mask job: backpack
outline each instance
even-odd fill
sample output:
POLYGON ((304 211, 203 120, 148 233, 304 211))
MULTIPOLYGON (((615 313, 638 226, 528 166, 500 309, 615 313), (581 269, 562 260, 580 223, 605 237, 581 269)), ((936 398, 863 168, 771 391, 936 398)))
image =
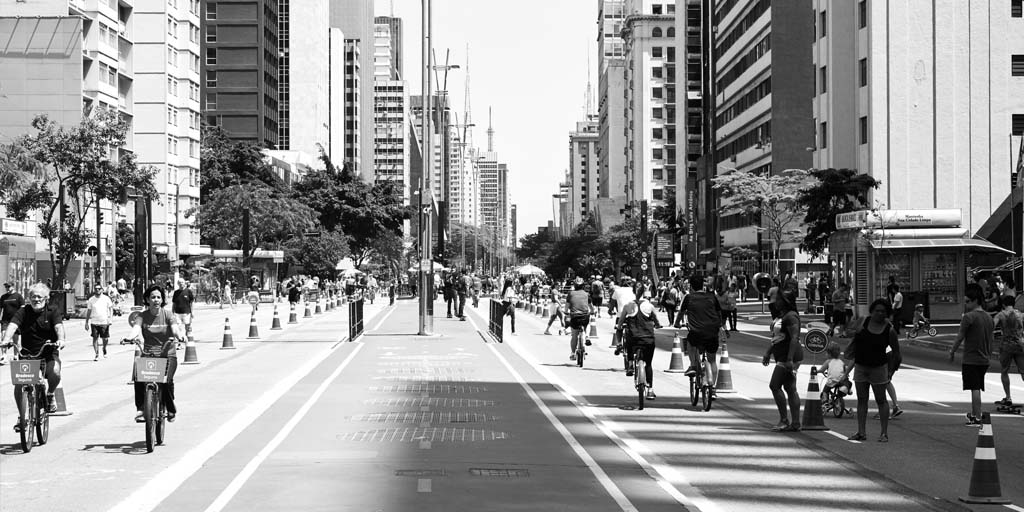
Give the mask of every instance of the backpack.
POLYGON ((590 295, 593 297, 598 297, 602 296, 603 292, 603 288, 601 284, 594 282, 591 286, 591 290, 590 295))
POLYGON ((662 296, 662 306, 668 306, 675 307, 678 303, 676 295, 676 289, 670 287, 665 290, 662 296))

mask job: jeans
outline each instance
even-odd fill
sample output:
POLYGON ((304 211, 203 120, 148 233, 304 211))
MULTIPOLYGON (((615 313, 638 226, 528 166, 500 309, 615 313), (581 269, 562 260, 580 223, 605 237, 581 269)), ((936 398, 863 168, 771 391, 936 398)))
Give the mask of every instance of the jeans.
POLYGON ((730 330, 737 330, 738 311, 735 309, 723 311, 730 330))
POLYGON ((464 316, 464 312, 466 301, 466 294, 459 294, 458 297, 458 308, 457 306, 458 315, 460 318, 464 316))

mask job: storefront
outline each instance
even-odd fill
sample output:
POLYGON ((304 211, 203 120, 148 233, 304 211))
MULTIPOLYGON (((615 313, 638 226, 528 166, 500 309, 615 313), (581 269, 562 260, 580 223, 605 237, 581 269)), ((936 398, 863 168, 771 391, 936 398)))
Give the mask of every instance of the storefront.
POLYGON ((837 216, 838 231, 830 237, 829 254, 830 273, 833 283, 849 283, 856 316, 865 316, 870 302, 885 295, 891 277, 898 284, 911 308, 904 308, 908 316, 914 303, 919 301, 925 304, 927 315, 934 320, 958 320, 962 312, 962 298, 967 280, 966 269, 967 257, 973 252, 1013 253, 984 240, 967 238, 967 230, 960 227, 960 210, 890 210, 878 212, 855 212, 837 216))
POLYGON ((13 290, 25 295, 29 286, 37 282, 36 265, 36 242, 34 238, 9 235, 0 235, 0 282, 8 282, 13 284, 13 290))

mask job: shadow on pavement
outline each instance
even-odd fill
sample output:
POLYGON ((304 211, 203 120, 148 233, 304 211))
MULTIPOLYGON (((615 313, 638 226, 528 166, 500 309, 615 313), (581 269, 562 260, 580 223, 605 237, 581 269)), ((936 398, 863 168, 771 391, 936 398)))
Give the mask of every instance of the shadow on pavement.
POLYGON ((112 454, 119 453, 130 455, 139 455, 147 453, 146 448, 145 441, 139 441, 129 444, 120 443, 100 444, 88 444, 83 447, 81 451, 86 451, 92 453, 112 454))

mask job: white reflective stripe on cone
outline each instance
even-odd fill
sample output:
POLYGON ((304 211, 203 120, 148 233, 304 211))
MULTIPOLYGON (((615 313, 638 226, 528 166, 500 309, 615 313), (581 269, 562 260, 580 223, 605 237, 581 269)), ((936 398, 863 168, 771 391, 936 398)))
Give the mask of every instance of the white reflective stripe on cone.
POLYGON ((996 453, 995 448, 985 448, 980 447, 976 448, 975 457, 974 455, 975 460, 996 460, 996 453))

